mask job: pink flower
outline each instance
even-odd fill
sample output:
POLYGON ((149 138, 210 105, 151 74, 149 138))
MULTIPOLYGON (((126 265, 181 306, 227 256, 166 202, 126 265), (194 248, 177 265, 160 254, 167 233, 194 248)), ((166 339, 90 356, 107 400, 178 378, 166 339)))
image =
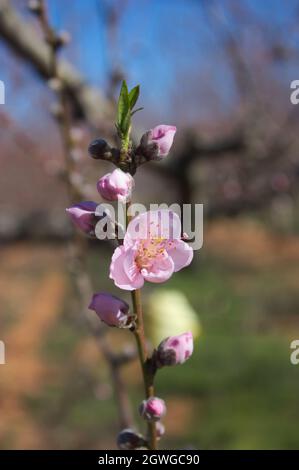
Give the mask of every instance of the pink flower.
POLYGON ((141 147, 149 150, 148 154, 152 160, 158 160, 162 158, 168 154, 170 150, 174 140, 174 136, 177 130, 175 126, 163 125, 159 125, 144 134, 141 140, 141 147))
POLYGON ((157 352, 157 363, 158 367, 174 365, 178 364, 182 364, 192 355, 193 351, 193 337, 191 332, 187 332, 177 336, 173 336, 169 337, 162 341, 158 347, 157 352))
POLYGON ((88 308, 95 311, 99 318, 108 325, 123 328, 131 326, 132 318, 129 313, 129 305, 125 302, 117 297, 106 293, 97 293, 93 295, 92 299, 88 308))
POLYGON ((161 399, 156 397, 152 397, 143 401, 141 404, 139 408, 140 415, 145 419, 149 421, 156 421, 161 419, 166 413, 166 406, 164 400, 161 399))
POLYGON ((171 211, 167 210, 159 210, 144 213, 134 218, 129 224, 124 239, 124 243, 114 251, 110 267, 110 278, 114 280, 116 286, 126 290, 134 290, 143 286, 144 280, 155 283, 161 283, 167 281, 173 274, 191 263, 193 256, 193 251, 191 247, 181 239, 181 223, 178 215, 171 211))
POLYGON ((132 176, 128 173, 123 172, 121 169, 117 168, 112 173, 108 173, 99 180, 97 184, 97 189, 100 195, 105 199, 109 201, 114 201, 118 200, 122 202, 126 202, 131 199, 132 190, 134 186, 134 180, 132 176))
POLYGON ((79 229, 85 233, 90 235, 94 235, 95 231, 95 227, 97 223, 100 219, 100 217, 96 216, 95 212, 98 204, 92 201, 85 201, 67 208, 66 210, 70 216, 72 221, 79 229))

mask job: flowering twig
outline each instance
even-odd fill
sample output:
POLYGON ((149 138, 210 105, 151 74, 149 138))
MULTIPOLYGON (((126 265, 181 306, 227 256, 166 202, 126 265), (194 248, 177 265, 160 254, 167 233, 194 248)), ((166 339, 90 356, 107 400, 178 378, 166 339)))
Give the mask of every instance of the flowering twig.
MULTIPOLYGON (((145 397, 139 408, 140 415, 148 422, 148 434, 145 438, 139 433, 128 428, 129 415, 128 400, 120 371, 122 365, 132 359, 132 354, 115 355, 110 349, 100 325, 95 330, 103 354, 109 365, 121 416, 121 423, 125 428, 118 435, 117 442, 120 449, 136 449, 144 447, 153 450, 157 448, 157 441, 165 431, 160 421, 166 411, 165 401, 154 396, 154 377, 160 367, 184 363, 192 355, 193 346, 192 335, 188 332, 175 337, 166 338, 150 356, 148 350, 144 327, 141 297, 141 289, 145 280, 157 283, 164 282, 175 272, 190 264, 194 251, 181 239, 181 225, 178 216, 170 211, 147 212, 133 219, 129 216, 131 196, 134 185, 133 175, 141 164, 151 160, 160 160, 168 154, 176 131, 176 127, 162 125, 150 130, 142 137, 139 145, 135 149, 130 139, 132 115, 140 109, 134 109, 139 96, 139 85, 129 91, 124 80, 119 99, 116 126, 120 140, 120 149, 112 148, 102 139, 98 139, 89 145, 89 152, 93 158, 111 161, 119 168, 99 179, 97 186, 98 191, 105 200, 112 201, 116 200, 126 203, 127 229, 122 243, 120 239, 112 257, 110 268, 110 277, 118 288, 132 291, 133 312, 131 314, 129 305, 119 298, 105 293, 94 294, 89 305, 90 309, 95 311, 102 321, 108 325, 121 328, 129 328, 135 335, 144 384, 145 397), (135 232, 136 227, 146 228, 142 235, 135 232), (165 217, 170 232, 166 233, 165 217)), ((31 8, 38 16, 50 51, 51 71, 51 87, 57 92, 60 107, 58 116, 65 149, 66 165, 66 174, 71 201, 80 195, 73 182, 74 162, 72 157, 71 116, 67 93, 57 74, 57 52, 64 42, 50 26, 43 0, 31 1, 31 8)), ((101 217, 98 212, 98 204, 90 200, 73 205, 67 210, 74 224, 82 231, 91 236, 95 236, 98 223, 110 215, 104 211, 101 217)), ((77 282, 84 304, 90 287, 89 278, 82 270, 82 238, 77 238, 80 269, 77 273, 77 282)), ((109 223, 113 226, 118 239, 119 223, 110 219, 109 223)))
MULTIPOLYGON (((135 87, 129 94, 125 80, 123 83, 120 96, 118 111, 117 127, 121 143, 120 162, 120 166, 126 170, 128 167, 132 172, 136 171, 135 167, 132 171, 132 161, 130 153, 131 149, 130 135, 131 127, 130 118, 133 112, 134 105, 136 104, 139 94, 139 87, 135 87), (133 100, 130 103, 130 93, 133 100)), ((150 374, 148 367, 148 354, 144 329, 144 325, 141 295, 141 289, 136 289, 131 292, 133 307, 133 311, 136 316, 135 324, 132 330, 136 339, 137 346, 140 365, 141 365, 146 400, 154 396, 153 374, 150 374)), ((157 449, 156 429, 156 425, 154 421, 148 421, 148 447, 152 450, 157 449)), ((129 210, 130 212, 130 201, 126 205, 126 215, 127 227, 130 221, 129 210)))
MULTIPOLYGON (((176 131, 174 126, 161 125, 149 131, 142 137, 139 145, 135 149, 130 138, 132 116, 138 109, 134 110, 139 94, 139 85, 129 91, 125 80, 122 85, 119 98, 116 125, 120 142, 119 149, 114 149, 101 139, 97 139, 88 147, 92 158, 109 160, 119 168, 99 179, 97 186, 98 191, 104 200, 126 203, 126 231, 123 240, 118 239, 118 245, 113 254, 110 267, 110 277, 118 288, 131 291, 133 308, 131 312, 128 304, 119 298, 107 293, 95 293, 89 307, 96 312, 100 319, 111 326, 130 329, 135 336, 144 387, 145 397, 139 408, 140 415, 147 421, 148 433, 146 438, 131 429, 125 429, 118 435, 117 444, 122 449, 135 449, 146 447, 151 450, 157 449, 157 442, 164 432, 164 427, 160 421, 166 411, 165 402, 154 395, 154 377, 160 367, 184 363, 192 355, 193 345, 192 334, 188 332, 175 337, 166 338, 150 355, 145 334, 141 295, 141 289, 145 281, 159 283, 168 280, 174 272, 190 264, 194 253, 181 237, 182 230, 179 217, 170 210, 149 211, 132 219, 130 214, 132 193, 134 186, 133 176, 140 165, 148 160, 160 160, 168 154, 176 131)), ((102 238, 96 217, 95 202, 77 204, 68 210, 74 223, 82 230, 88 233, 95 233, 102 238)), ((106 215, 111 224, 111 215, 106 215)), ((116 226, 116 222, 112 220, 112 225, 116 226)))

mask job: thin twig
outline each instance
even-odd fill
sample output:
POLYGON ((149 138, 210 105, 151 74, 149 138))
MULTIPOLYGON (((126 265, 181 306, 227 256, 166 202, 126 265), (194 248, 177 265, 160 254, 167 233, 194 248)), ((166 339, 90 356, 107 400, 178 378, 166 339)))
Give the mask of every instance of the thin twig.
MULTIPOLYGON (((141 296, 141 290, 139 289, 131 292, 134 311, 137 317, 136 322, 136 326, 134 330, 138 351, 139 358, 142 370, 145 394, 146 398, 147 399, 154 396, 154 392, 153 375, 150 371, 148 367, 148 353, 146 344, 146 340, 144 331, 144 327, 142 307, 141 296)), ((156 426, 155 422, 151 421, 147 422, 148 427, 149 449, 153 450, 157 449, 156 426)))
MULTIPOLYGON (((144 328, 141 293, 141 289, 132 290, 131 294, 133 306, 133 311, 136 316, 135 327, 133 331, 136 341, 140 365, 142 370, 142 374, 144 386, 144 390, 146 399, 154 396, 154 375, 148 366, 149 362, 149 358, 144 328)), ((152 421, 147 421, 148 431, 148 446, 150 450, 156 450, 157 448, 156 423, 152 421)), ((127 227, 130 220, 129 211, 130 203, 127 203, 126 208, 127 227)))

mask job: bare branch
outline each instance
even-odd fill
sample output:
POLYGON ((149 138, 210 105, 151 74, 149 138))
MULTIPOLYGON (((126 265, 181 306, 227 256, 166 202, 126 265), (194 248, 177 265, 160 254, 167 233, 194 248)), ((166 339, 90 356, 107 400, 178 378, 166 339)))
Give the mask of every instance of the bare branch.
MULTIPOLYGON (((35 70, 44 78, 48 79, 51 75, 51 54, 47 45, 31 25, 24 21, 14 10, 7 0, 0 0, 0 36, 15 52, 32 65, 35 70)), ((77 70, 67 62, 60 60, 58 66, 58 74, 70 96, 78 118, 84 117, 92 127, 99 128, 105 120, 111 118, 113 110, 110 102, 96 89, 88 85, 77 70)))

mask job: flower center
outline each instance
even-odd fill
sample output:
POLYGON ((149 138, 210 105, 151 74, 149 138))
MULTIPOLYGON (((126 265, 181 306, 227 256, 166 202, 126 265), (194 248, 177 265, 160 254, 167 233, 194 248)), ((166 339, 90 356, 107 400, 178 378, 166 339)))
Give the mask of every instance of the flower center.
POLYGON ((137 255, 135 261, 137 265, 140 269, 144 268, 148 268, 152 265, 154 260, 159 256, 163 254, 166 244, 166 239, 162 238, 154 238, 150 239, 142 240, 139 242, 137 255))

